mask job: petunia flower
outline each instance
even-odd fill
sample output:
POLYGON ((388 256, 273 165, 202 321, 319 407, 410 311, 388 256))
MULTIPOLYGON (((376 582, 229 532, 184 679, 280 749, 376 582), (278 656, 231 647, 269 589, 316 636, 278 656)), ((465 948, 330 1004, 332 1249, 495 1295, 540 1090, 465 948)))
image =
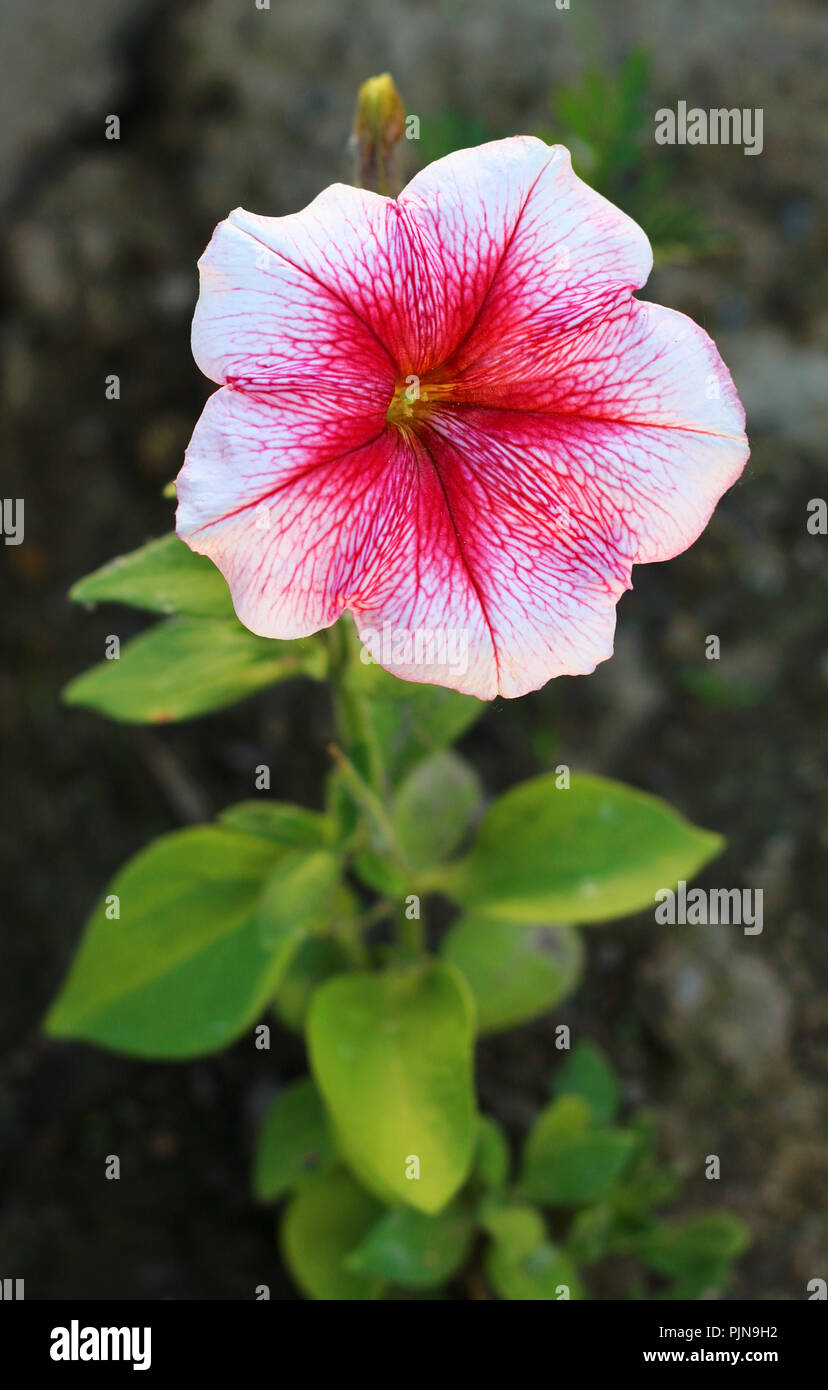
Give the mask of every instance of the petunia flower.
POLYGON ((379 659, 403 679, 450 685, 483 699, 519 696, 562 674, 585 674, 612 654, 616 603, 629 584, 632 564, 671 559, 698 538, 722 493, 739 477, 748 455, 741 401, 711 338, 687 316, 632 297, 652 269, 652 250, 641 228, 573 174, 567 149, 517 136, 447 156, 415 176, 397 200, 343 185, 332 185, 299 214, 269 219, 237 209, 217 228, 200 262, 201 289, 193 326, 193 351, 200 369, 222 387, 207 400, 178 477, 177 534, 223 571, 240 620, 255 633, 284 640, 314 634, 350 610, 364 643, 379 633, 422 635, 379 659), (450 665, 430 635, 463 634, 468 660, 450 665))

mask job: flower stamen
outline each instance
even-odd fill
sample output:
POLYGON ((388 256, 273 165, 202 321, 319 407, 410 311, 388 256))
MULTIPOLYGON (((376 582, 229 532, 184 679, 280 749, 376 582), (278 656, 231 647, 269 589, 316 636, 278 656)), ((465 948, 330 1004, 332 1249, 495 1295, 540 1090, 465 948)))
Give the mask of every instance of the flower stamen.
POLYGON ((449 402, 455 398, 456 390, 454 383, 435 379, 422 379, 413 373, 398 380, 386 413, 386 421, 404 428, 411 427, 428 416, 438 406, 449 402))

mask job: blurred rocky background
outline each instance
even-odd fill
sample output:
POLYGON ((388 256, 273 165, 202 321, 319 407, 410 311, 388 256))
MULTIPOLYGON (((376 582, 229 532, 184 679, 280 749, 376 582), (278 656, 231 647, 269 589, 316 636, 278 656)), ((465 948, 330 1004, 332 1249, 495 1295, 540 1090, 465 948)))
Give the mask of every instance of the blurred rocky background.
POLYGON ((819 0, 572 0, 568 11, 547 0, 271 0, 86 1, 6 0, 0 12, 0 176, 3 210, 3 496, 25 498, 25 544, 2 550, 4 660, 0 672, 0 733, 5 752, 0 990, 0 1274, 25 1278, 27 1298, 250 1298, 257 1283, 270 1283, 273 1298, 294 1296, 275 1254, 272 1217, 248 1198, 248 1166, 257 1117, 276 1085, 304 1069, 300 1044, 282 1033, 268 1055, 243 1042, 226 1055, 184 1066, 147 1065, 41 1039, 38 1026, 74 949, 85 916, 110 873, 149 838, 247 795, 251 766, 270 761, 277 795, 316 804, 331 720, 323 691, 281 687, 223 715, 164 730, 126 729, 59 705, 64 681, 100 658, 106 634, 131 635, 143 620, 120 610, 77 611, 64 596, 77 576, 171 527, 171 504, 162 499, 208 390, 191 361, 188 342, 198 257, 216 222, 238 203, 269 215, 293 211, 348 171, 346 143, 357 84, 388 68, 422 128, 408 149, 409 170, 454 144, 515 132, 556 133, 556 95, 594 68, 613 75, 635 48, 650 51, 650 106, 762 107, 765 149, 753 158, 737 147, 648 148, 706 229, 701 248, 667 248, 643 295, 689 312, 716 337, 747 405, 753 460, 693 550, 670 564, 637 569, 635 590, 620 603, 617 655, 591 678, 559 681, 518 703, 497 702, 463 745, 493 790, 563 760, 654 790, 730 841, 705 883, 764 890, 764 933, 750 938, 733 927, 657 927, 650 916, 592 932, 587 988, 557 1017, 486 1042, 479 1054, 482 1099, 518 1136, 546 1095, 554 1063, 553 1023, 564 1019, 605 1047, 625 1081, 628 1105, 657 1112, 664 1153, 687 1175, 682 1212, 727 1204, 749 1222, 755 1244, 738 1269, 735 1297, 801 1299, 808 1279, 828 1276, 826 1088, 828 1003, 820 794, 825 723, 825 537, 807 532, 808 501, 824 496, 828 341, 825 245, 827 7, 819 0), (103 1180, 105 1154, 121 1155, 121 1182, 103 1180), (708 1153, 721 1155, 721 1181, 703 1178, 708 1153), (721 637, 721 661, 705 661, 705 636, 721 637), (105 400, 107 375, 120 375, 121 400, 105 400), (120 117, 120 141, 103 138, 109 114, 120 117))

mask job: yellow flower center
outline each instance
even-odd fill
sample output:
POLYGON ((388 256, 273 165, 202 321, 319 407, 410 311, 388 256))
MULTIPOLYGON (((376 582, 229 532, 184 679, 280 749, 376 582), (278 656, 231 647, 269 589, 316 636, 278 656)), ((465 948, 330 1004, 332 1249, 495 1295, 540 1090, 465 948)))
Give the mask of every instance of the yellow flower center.
POLYGON ((398 380, 386 413, 386 420, 390 423, 402 428, 413 428, 417 422, 423 420, 440 404, 452 400, 454 395, 454 387, 453 383, 432 378, 421 378, 412 373, 398 380))

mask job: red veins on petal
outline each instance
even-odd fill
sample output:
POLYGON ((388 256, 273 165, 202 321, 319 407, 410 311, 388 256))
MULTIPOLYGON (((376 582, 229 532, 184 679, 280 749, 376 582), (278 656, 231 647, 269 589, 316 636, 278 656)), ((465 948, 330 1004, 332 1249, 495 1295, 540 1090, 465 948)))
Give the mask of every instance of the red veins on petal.
POLYGON ((372 633, 425 634, 424 642, 380 645, 379 658, 403 678, 452 686, 481 698, 522 695, 557 675, 587 673, 612 653, 616 603, 636 563, 670 558, 692 544, 749 457, 742 408, 729 374, 708 334, 680 313, 633 298, 652 268, 650 246, 640 227, 573 175, 567 150, 518 136, 451 155, 421 172, 395 201, 342 185, 331 186, 298 215, 264 219, 238 209, 220 224, 200 262, 201 290, 193 325, 193 352, 204 373, 220 384, 196 426, 178 481, 177 533, 224 572, 240 619, 258 634, 282 639, 309 635, 350 611, 369 646, 372 633), (453 634, 453 661, 428 635, 453 634))

